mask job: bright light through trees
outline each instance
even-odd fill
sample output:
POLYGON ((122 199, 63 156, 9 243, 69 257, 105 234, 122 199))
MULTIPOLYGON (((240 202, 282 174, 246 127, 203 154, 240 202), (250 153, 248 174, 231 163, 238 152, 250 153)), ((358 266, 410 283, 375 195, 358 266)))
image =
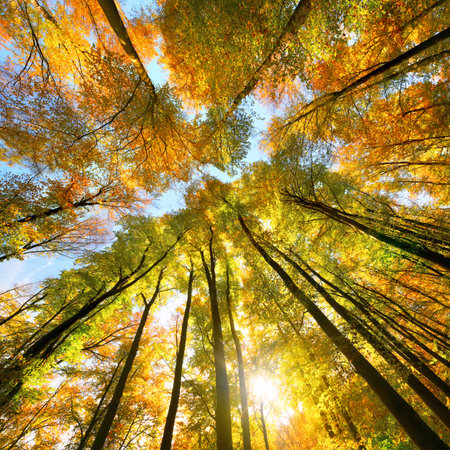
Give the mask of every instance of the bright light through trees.
POLYGON ((0 447, 7 449, 233 449, 444 449, 450 441, 448 308, 450 256, 448 209, 448 84, 449 2, 438 0, 298 0, 131 0, 6 0, 0 9, 0 214, 0 372, 0 447))

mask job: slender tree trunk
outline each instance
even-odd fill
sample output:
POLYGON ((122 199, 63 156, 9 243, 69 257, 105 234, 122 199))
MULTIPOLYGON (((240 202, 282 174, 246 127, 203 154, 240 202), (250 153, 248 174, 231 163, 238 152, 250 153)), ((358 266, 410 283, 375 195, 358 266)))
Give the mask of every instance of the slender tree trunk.
POLYGON ((341 90, 325 94, 314 100, 306 105, 288 122, 287 127, 305 118, 320 108, 346 95, 366 83, 381 75, 384 75, 394 68, 427 50, 428 49, 444 41, 450 37, 450 28, 447 28, 398 56, 370 71, 365 75, 359 78, 341 90))
POLYGON ((362 376, 387 408, 405 430, 415 444, 422 449, 448 449, 446 445, 439 437, 420 417, 417 413, 390 385, 384 378, 367 360, 325 315, 293 281, 284 269, 275 261, 271 257, 255 239, 242 218, 238 213, 239 221, 243 230, 255 248, 272 268, 281 278, 288 289, 300 302, 316 321, 319 326, 336 346, 347 358, 354 368, 356 372, 362 376))
POLYGON ((226 279, 227 283, 226 288, 226 300, 231 332, 235 346, 237 359, 240 391, 241 409, 241 424, 243 436, 243 450, 251 450, 250 426, 248 408, 247 392, 245 378, 245 373, 242 352, 240 341, 235 328, 232 311, 230 290, 229 269, 227 264, 226 273, 226 279))
MULTIPOLYGON (((309 284, 314 287, 334 310, 378 352, 391 366, 395 370, 404 378, 406 382, 446 426, 450 429, 450 411, 409 369, 393 354, 385 344, 381 341, 365 326, 346 308, 338 303, 328 292, 294 261, 281 251, 277 249, 278 253, 302 275, 309 284)), ((437 379, 446 385, 438 376, 437 379)))
POLYGON ((98 421, 99 414, 104 401, 116 377, 116 373, 117 373, 124 358, 121 358, 116 366, 112 375, 105 388, 101 398, 97 406, 91 419, 88 427, 86 431, 82 437, 78 446, 77 445, 77 450, 83 450, 86 446, 86 444, 95 426, 98 421))
POLYGON ((335 208, 320 202, 310 201, 294 194, 286 193, 284 194, 293 202, 305 208, 316 211, 340 223, 352 226, 370 236, 382 242, 418 257, 422 258, 439 265, 446 269, 450 269, 450 258, 440 253, 434 251, 423 245, 418 244, 385 234, 365 225, 359 221, 354 219, 351 215, 343 212, 335 208))
POLYGON ((215 372, 216 382, 216 418, 217 450, 229 450, 233 448, 232 439, 230 402, 229 397, 229 389, 222 330, 220 314, 218 305, 215 266, 215 258, 212 247, 213 237, 212 229, 209 245, 210 266, 209 268, 204 255, 201 251, 201 256, 208 285, 209 291, 211 311, 213 327, 213 337, 215 372))
POLYGON ((11 227, 16 224, 20 224, 32 222, 42 218, 46 218, 59 213, 66 210, 71 210, 79 208, 85 208, 91 206, 99 205, 101 203, 96 199, 108 191, 104 188, 100 188, 98 192, 88 197, 82 198, 79 201, 71 203, 67 203, 67 205, 61 205, 53 207, 39 213, 34 214, 30 214, 24 217, 17 219, 5 224, 6 227, 11 227))
POLYGON ((163 268, 160 272, 154 294, 148 303, 143 294, 141 294, 145 303, 145 307, 136 333, 131 347, 118 381, 111 400, 107 408, 106 413, 97 433, 91 449, 94 450, 100 450, 102 449, 107 438, 121 400, 129 374, 138 351, 139 345, 148 316, 151 307, 160 291, 160 285, 164 270, 163 268))
POLYGON ((264 438, 265 450, 269 450, 269 446, 267 430, 266 423, 264 415, 263 406, 263 402, 261 399, 260 406, 260 417, 262 428, 262 430, 264 438))
POLYGON ((182 325, 179 348, 177 353, 174 378, 171 398, 165 425, 161 446, 161 450, 170 450, 172 447, 172 440, 179 400, 181 387, 181 383, 184 355, 186 344, 188 324, 192 295, 192 288, 194 276, 194 272, 193 267, 191 267, 188 285, 187 300, 182 325))
POLYGON ((300 0, 298 3, 285 27, 275 43, 271 51, 257 69, 246 85, 237 95, 234 99, 231 107, 227 113, 228 118, 232 115, 244 98, 253 91, 260 80, 275 62, 279 60, 281 54, 285 48, 294 37, 296 33, 307 19, 311 10, 312 10, 311 0, 300 0))

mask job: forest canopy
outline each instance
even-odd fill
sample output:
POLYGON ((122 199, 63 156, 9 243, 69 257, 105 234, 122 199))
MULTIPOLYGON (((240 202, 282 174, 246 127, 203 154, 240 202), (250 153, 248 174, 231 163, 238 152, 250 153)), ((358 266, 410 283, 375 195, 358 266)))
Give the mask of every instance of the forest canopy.
POLYGON ((45 263, 53 266, 53 276, 31 283, 10 283, 0 296, 0 447, 4 449, 357 449, 446 449, 450 441, 449 320, 450 223, 449 218, 449 119, 448 76, 450 7, 448 0, 208 0, 5 0, 0 7, 0 264, 5 268, 45 263), (177 192, 183 199, 181 208, 156 213, 151 205, 177 192), (61 255, 73 263, 64 271, 53 261, 61 255))

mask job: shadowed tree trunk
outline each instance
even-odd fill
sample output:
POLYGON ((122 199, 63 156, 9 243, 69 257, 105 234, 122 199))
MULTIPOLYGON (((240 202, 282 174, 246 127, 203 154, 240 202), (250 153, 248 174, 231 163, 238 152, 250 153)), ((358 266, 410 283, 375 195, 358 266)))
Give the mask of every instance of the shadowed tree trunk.
POLYGON ((269 450, 269 446, 267 430, 266 423, 264 415, 263 406, 263 400, 261 400, 260 405, 260 418, 263 435, 264 438, 265 450, 269 450))
MULTIPOLYGON (((390 350, 384 343, 380 340, 350 311, 339 303, 317 282, 293 260, 287 255, 277 248, 273 247, 279 254, 301 274, 310 285, 314 287, 333 309, 356 331, 385 359, 392 368, 404 378, 406 382, 446 426, 450 429, 450 412, 446 406, 434 395, 432 391, 423 384, 390 350)), ((448 393, 448 387, 445 382, 438 377, 430 370, 430 371, 443 387, 447 387, 448 393)))
POLYGON ((422 449, 447 449, 447 446, 439 437, 420 417, 417 413, 392 387, 384 378, 338 329, 327 317, 293 281, 287 273, 265 250, 254 238, 240 214, 238 214, 240 225, 250 241, 263 258, 280 277, 293 296, 297 298, 314 319, 320 327, 336 346, 346 357, 352 365, 357 373, 362 376, 387 408, 405 430, 415 444, 422 449))
MULTIPOLYGON (((354 441, 359 444, 358 448, 366 448, 359 443, 361 439, 359 432, 346 407, 342 405, 337 396, 333 393, 332 388, 326 376, 322 374, 321 378, 325 389, 336 404, 338 411, 344 419, 347 424, 354 441)), ((296 366, 306 386, 307 386, 312 398, 318 409, 325 428, 330 438, 334 438, 334 433, 328 421, 326 414, 321 405, 319 397, 309 382, 308 378, 300 364, 296 366)), ((304 337, 303 337, 295 324, 281 305, 275 298, 272 299, 282 314, 293 330, 306 352, 311 363, 316 363, 316 356, 309 348, 309 346, 304 337)))
POLYGON ((170 450, 172 447, 172 440, 179 400, 181 387, 181 383, 184 355, 186 344, 188 324, 191 303, 192 295, 192 288, 194 276, 194 271, 192 265, 191 267, 188 284, 187 300, 183 318, 179 347, 176 359, 175 371, 171 398, 166 420, 161 446, 161 450, 170 450))
POLYGON ((352 215, 339 210, 333 207, 320 202, 308 200, 300 196, 286 192, 284 194, 290 201, 303 207, 320 213, 340 223, 351 226, 380 241, 387 244, 418 257, 422 258, 439 265, 446 269, 450 269, 450 258, 438 252, 432 250, 424 245, 418 244, 380 232, 364 224, 352 215))
POLYGON ((130 350, 111 400, 109 404, 104 417, 91 448, 93 450, 100 450, 102 449, 107 438, 121 400, 129 374, 138 351, 140 342, 150 309, 160 291, 160 285, 164 270, 163 268, 160 272, 155 290, 151 299, 148 303, 143 294, 141 294, 145 304, 144 310, 130 350))
POLYGON ((248 408, 247 391, 246 387, 244 366, 240 341, 235 328, 232 310, 230 289, 229 268, 227 264, 226 273, 226 300, 231 332, 236 350, 238 369, 241 406, 241 422, 243 437, 243 450, 251 450, 250 426, 248 408))
POLYGON ((213 232, 210 228, 211 236, 209 243, 209 253, 210 263, 208 267, 203 251, 200 252, 208 285, 213 328, 213 335, 214 357, 216 385, 216 418, 217 450, 229 450, 233 448, 232 440, 231 419, 228 378, 227 373, 221 321, 218 303, 215 267, 215 256, 213 250, 213 232))
POLYGON ((78 446, 77 445, 77 450, 83 450, 86 446, 86 444, 95 426, 98 421, 102 405, 116 377, 116 373, 117 373, 124 358, 123 356, 116 366, 112 375, 105 388, 102 396, 97 406, 91 419, 88 427, 86 431, 82 437, 78 446))
POLYGON ((148 87, 152 96, 154 102, 156 99, 156 93, 155 88, 130 38, 120 15, 114 0, 98 0, 99 4, 106 16, 111 27, 118 38, 122 47, 135 68, 140 77, 148 87))

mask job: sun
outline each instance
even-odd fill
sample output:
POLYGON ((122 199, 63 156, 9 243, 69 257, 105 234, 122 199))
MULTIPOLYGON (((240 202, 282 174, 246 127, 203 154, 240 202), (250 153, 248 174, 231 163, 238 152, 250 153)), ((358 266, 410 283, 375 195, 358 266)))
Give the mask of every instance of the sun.
POLYGON ((257 376, 254 380, 252 384, 252 391, 258 401, 265 402, 273 402, 278 396, 278 389, 274 383, 270 378, 263 376, 257 376))

